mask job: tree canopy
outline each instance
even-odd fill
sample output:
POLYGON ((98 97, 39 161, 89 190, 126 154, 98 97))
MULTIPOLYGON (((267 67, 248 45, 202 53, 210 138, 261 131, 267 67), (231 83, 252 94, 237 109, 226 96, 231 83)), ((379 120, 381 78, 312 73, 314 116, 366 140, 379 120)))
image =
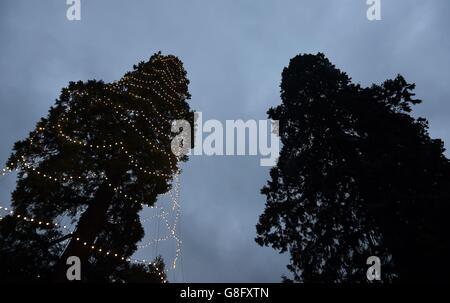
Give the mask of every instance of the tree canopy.
POLYGON ((448 281, 448 263, 446 259, 450 251, 450 241, 445 231, 450 199, 450 166, 441 140, 429 138, 428 123, 424 118, 414 118, 411 114, 412 106, 422 101, 414 98, 414 84, 409 83, 400 75, 379 85, 364 87, 352 82, 349 76, 335 67, 322 53, 295 56, 282 72, 281 91, 281 104, 268 110, 269 119, 279 120, 281 141, 283 145, 277 165, 271 169, 269 182, 261 191, 267 198, 266 207, 257 224, 257 242, 261 245, 271 246, 281 252, 290 252, 291 261, 288 267, 296 281, 315 282, 366 281, 366 261, 369 256, 378 256, 381 260, 383 281, 448 281))
POLYGON ((171 152, 171 140, 176 134, 171 132, 171 120, 181 119, 192 121, 193 114, 187 102, 190 97, 187 77, 181 61, 175 56, 156 53, 148 61, 137 64, 118 81, 107 83, 95 80, 72 82, 62 91, 54 106, 50 108, 48 116, 41 119, 27 138, 16 143, 12 154, 7 164, 8 170, 18 169, 18 181, 12 196, 12 207, 14 214, 6 217, 0 222, 0 280, 41 280, 65 281, 67 256, 78 256, 81 260, 83 281, 135 281, 138 277, 146 281, 165 281, 162 259, 157 259, 151 264, 129 264, 128 259, 137 249, 136 243, 143 238, 144 230, 139 219, 139 212, 143 206, 154 206, 158 196, 170 190, 172 177, 179 172, 178 162, 187 160, 186 156, 179 158, 171 152), (77 226, 70 234, 59 222, 68 218, 77 226))

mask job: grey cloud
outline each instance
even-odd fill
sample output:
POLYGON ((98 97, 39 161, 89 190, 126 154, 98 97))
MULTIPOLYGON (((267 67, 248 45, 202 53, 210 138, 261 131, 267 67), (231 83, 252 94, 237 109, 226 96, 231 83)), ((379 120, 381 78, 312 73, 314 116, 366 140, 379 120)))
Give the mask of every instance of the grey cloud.
MULTIPOLYGON (((192 0, 126 1, 112 0, 82 1, 82 21, 70 22, 65 19, 65 0, 37 1, 11 0, 0 3, 0 110, 1 140, 0 159, 5 162, 15 141, 23 138, 54 101, 62 87, 72 80, 102 79, 106 81, 117 79, 137 61, 146 59, 157 50, 178 55, 183 61, 191 81, 192 107, 211 119, 263 119, 267 108, 279 104, 279 86, 281 70, 295 54, 307 52, 324 52, 334 64, 348 73, 357 82, 368 85, 402 73, 410 81, 416 82, 418 97, 426 100, 414 113, 430 118, 431 134, 450 142, 448 130, 450 62, 449 22, 448 15, 450 4, 447 0, 433 1, 382 1, 382 22, 367 22, 365 1, 296 1, 192 0)), ((285 273, 288 256, 280 255, 269 248, 261 248, 253 241, 256 222, 264 207, 264 197, 258 193, 268 178, 268 169, 259 167, 259 159, 255 157, 194 157, 184 167, 182 179, 182 197, 183 274, 186 281, 280 281, 280 276, 285 273)), ((0 179, 1 201, 7 201, 15 180, 10 177, 0 179)), ((151 232, 152 224, 145 226, 151 232)), ((181 277, 178 273, 175 280, 180 281, 181 277)))

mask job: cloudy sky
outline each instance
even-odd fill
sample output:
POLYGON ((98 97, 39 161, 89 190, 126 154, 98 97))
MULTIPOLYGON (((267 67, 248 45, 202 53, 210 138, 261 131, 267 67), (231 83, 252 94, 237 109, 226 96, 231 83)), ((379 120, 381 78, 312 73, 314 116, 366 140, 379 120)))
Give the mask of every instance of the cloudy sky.
MULTIPOLYGON (((1 0, 0 7, 0 161, 5 162, 15 141, 25 137, 40 117, 45 115, 63 87, 73 80, 102 79, 108 82, 120 78, 136 62, 147 59, 156 51, 177 56, 183 61, 191 82, 192 108, 203 113, 205 119, 264 119, 268 107, 279 104, 279 87, 281 70, 295 54, 323 52, 335 65, 348 73, 355 82, 367 85, 403 74, 408 81, 417 83, 417 96, 425 101, 413 113, 429 118, 432 136, 443 138, 449 145, 450 87, 450 19, 450 2, 446 0, 382 0, 381 21, 369 22, 366 17, 366 0, 282 0, 161 0, 157 1, 81 0, 81 21, 67 21, 65 0, 26 1, 22 0, 1 0)), ((258 193, 268 178, 268 168, 260 167, 258 157, 194 156, 183 168, 181 179, 181 236, 183 241, 181 265, 168 277, 175 281, 200 282, 277 282, 286 271, 288 256, 278 254, 270 248, 261 248, 254 242, 256 222, 264 207, 264 197, 258 193)), ((16 180, 12 176, 0 179, 0 205, 7 205, 16 180)), ((155 253, 170 254, 171 248, 158 252, 153 249, 138 252, 140 257, 151 257, 155 253)), ((155 226, 150 223, 145 226, 150 235, 155 226)))

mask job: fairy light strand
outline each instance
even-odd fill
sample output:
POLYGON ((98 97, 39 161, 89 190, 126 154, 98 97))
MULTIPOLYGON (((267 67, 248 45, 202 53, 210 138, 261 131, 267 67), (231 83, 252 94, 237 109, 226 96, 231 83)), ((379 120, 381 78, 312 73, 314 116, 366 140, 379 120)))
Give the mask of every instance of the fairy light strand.
MULTIPOLYGON (((125 255, 119 254, 113 251, 107 250, 95 245, 94 243, 89 243, 78 237, 74 240, 80 243, 84 246, 97 253, 102 253, 106 256, 115 257, 123 261, 138 263, 144 264, 145 265, 149 265, 153 266, 156 270, 160 279, 164 283, 168 282, 164 277, 164 272, 158 268, 156 263, 127 257, 125 255)), ((62 228, 67 229, 67 226, 61 226, 57 223, 53 223, 29 217, 30 216, 23 216, 9 209, 8 207, 0 206, 0 210, 7 212, 11 216, 18 219, 28 222, 34 223, 41 226, 53 226, 62 228)), ((75 236, 76 234, 70 231, 71 236, 75 236)))
MULTIPOLYGON (((165 237, 153 240, 145 244, 139 245, 138 248, 144 248, 148 246, 152 243, 169 240, 171 238, 175 240, 176 246, 175 256, 172 262, 172 268, 175 269, 177 260, 181 252, 181 241, 176 234, 176 229, 180 214, 179 193, 179 169, 175 175, 175 183, 173 188, 168 194, 172 202, 171 211, 175 213, 175 218, 171 226, 168 218, 170 211, 166 211, 164 207, 148 206, 151 208, 156 208, 161 211, 161 215, 151 217, 143 221, 157 218, 163 219, 168 232, 165 237)), ((181 101, 181 97, 168 82, 174 83, 172 73, 168 70, 155 70, 160 73, 168 77, 161 76, 162 82, 178 97, 174 97, 167 93, 157 81, 149 82, 129 76, 115 83, 124 84, 143 89, 150 89, 163 100, 175 107, 174 101, 181 101), (145 86, 130 82, 125 82, 125 80, 129 80, 141 83, 150 84, 153 86, 145 86), (153 85, 162 91, 166 96, 154 89, 153 85)), ((139 165, 132 157, 120 142, 105 144, 89 144, 80 140, 74 139, 64 133, 61 128, 61 124, 57 123, 57 134, 69 142, 81 145, 88 148, 103 149, 113 148, 118 146, 128 157, 132 165, 140 171, 152 175, 169 178, 171 175, 158 172, 149 171, 139 165)), ((19 171, 18 164, 42 177, 55 181, 71 181, 84 178, 81 176, 56 177, 50 174, 41 172, 32 165, 27 162, 24 156, 21 156, 22 160, 15 164, 15 169, 7 167, 1 170, 1 176, 15 171, 19 171)), ((130 262, 141 263, 154 266, 162 282, 167 282, 163 277, 163 273, 157 267, 155 263, 125 257, 113 252, 104 250, 86 242, 77 237, 75 241, 80 241, 83 245, 90 248, 98 253, 104 252, 108 256, 114 256, 130 262)), ((9 215, 28 222, 35 222, 39 225, 60 227, 66 230, 69 230, 66 225, 41 221, 15 213, 9 209, 9 215)), ((116 111, 132 128, 136 132, 140 135, 142 139, 154 148, 169 157, 169 161, 173 164, 169 155, 162 149, 150 142, 125 115, 116 111)), ((128 91, 126 93, 133 98, 145 101, 150 103, 154 111, 161 120, 170 123, 170 121, 159 112, 152 100, 128 91)), ((164 133, 153 124, 143 111, 135 110, 145 121, 151 125, 157 134, 170 138, 168 134, 164 133)), ((102 103, 112 105, 114 109, 124 110, 121 105, 114 105, 108 98, 108 102, 95 98, 91 98, 102 103)), ((112 188, 115 192, 134 202, 139 201, 125 194, 118 188, 112 188)), ((114 93, 121 94, 115 89, 121 89, 114 83, 106 86, 106 89, 114 93)), ((89 94, 83 92, 71 92, 81 96, 85 96, 89 94)), ((0 210, 8 211, 8 208, 0 206, 0 210)), ((107 181, 109 179, 101 172, 102 177, 107 181)), ((46 129, 41 127, 37 131, 43 131, 46 129)), ((33 143, 35 132, 30 140, 33 143)), ((141 73, 147 76, 150 75, 142 71, 141 73)), ((182 73, 181 68, 179 67, 180 76, 182 73)), ((71 230, 69 234, 74 234, 71 230)), ((178 114, 181 112, 174 111, 178 114)), ((111 183, 107 184, 112 187, 111 183)))

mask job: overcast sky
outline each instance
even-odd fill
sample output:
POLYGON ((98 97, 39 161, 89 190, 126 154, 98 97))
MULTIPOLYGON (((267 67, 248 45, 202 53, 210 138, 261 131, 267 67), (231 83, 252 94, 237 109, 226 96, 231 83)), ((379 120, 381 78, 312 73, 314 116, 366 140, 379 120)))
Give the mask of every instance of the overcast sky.
MULTIPOLYGON (((192 108, 203 113, 204 119, 265 119, 267 108, 279 104, 280 72, 296 54, 323 52, 336 66, 349 74, 355 82, 367 85, 395 77, 400 72, 408 81, 417 83, 417 96, 425 101, 413 113, 430 119, 431 136, 443 138, 449 147, 450 80, 450 1, 382 0, 382 20, 369 22, 366 17, 366 0, 281 1, 269 0, 165 0, 155 1, 81 0, 81 21, 67 21, 65 0, 24 1, 20 0, 1 0, 0 8, 0 162, 5 163, 14 142, 25 137, 39 118, 45 115, 63 87, 74 80, 101 79, 107 82, 118 79, 138 61, 146 60, 156 51, 177 56, 183 61, 191 82, 192 108)), ((178 272, 173 273, 172 281, 203 282, 278 282, 286 270, 288 256, 280 255, 270 248, 261 248, 254 242, 256 222, 263 210, 265 198, 258 193, 268 178, 268 168, 260 167, 258 157, 194 156, 183 168, 181 179, 181 229, 183 256, 178 272)), ((0 179, 0 205, 8 204, 15 180, 12 176, 0 179)), ((155 250, 139 251, 139 256, 151 257, 155 250)), ((150 223, 145 226, 149 235, 154 226, 150 223)))

